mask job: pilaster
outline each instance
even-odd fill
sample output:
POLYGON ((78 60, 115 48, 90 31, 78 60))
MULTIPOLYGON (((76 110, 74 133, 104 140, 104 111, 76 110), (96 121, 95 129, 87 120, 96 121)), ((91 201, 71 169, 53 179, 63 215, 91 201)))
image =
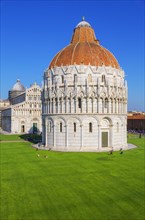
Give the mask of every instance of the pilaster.
POLYGON ((55 98, 53 98, 53 113, 56 113, 56 107, 55 98))
POLYGON ((68 146, 68 127, 69 126, 65 125, 65 146, 66 150, 68 146))
POLYGON ((109 147, 114 147, 113 138, 114 132, 113 128, 113 124, 110 125, 109 134, 109 139, 110 139, 109 143, 109 147))
POLYGON ((61 97, 61 102, 62 114, 64 114, 64 104, 65 100, 62 98, 61 97))
POLYGON ((88 113, 88 104, 89 98, 87 96, 86 101, 86 113, 88 113))
POLYGON ((55 149, 56 143, 56 130, 55 132, 56 128, 55 130, 55 123, 53 126, 53 146, 55 149))
POLYGON ((79 150, 82 150, 83 146, 83 125, 81 123, 80 127, 81 131, 81 149, 79 150))
POLYGON ((45 132, 46 126, 45 125, 45 121, 46 120, 42 119, 42 144, 45 145, 46 134, 45 132))
POLYGON ((94 97, 92 97, 92 113, 94 113, 94 97))
POLYGON ((98 126, 98 150, 101 149, 102 145, 101 147, 101 131, 100 127, 101 127, 99 123, 98 126))

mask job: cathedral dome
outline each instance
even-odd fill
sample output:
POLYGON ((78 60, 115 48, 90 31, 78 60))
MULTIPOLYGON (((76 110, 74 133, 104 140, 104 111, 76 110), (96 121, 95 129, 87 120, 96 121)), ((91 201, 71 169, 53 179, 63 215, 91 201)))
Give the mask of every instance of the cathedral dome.
POLYGON ((74 64, 79 65, 81 64, 95 66, 102 66, 102 65, 106 66, 110 66, 117 69, 120 69, 118 62, 112 53, 105 48, 101 46, 98 40, 96 39, 94 31, 90 24, 83 19, 76 27, 73 34, 72 39, 69 45, 64 48, 59 52, 57 54, 53 59, 50 64, 49 69, 50 69, 56 66, 59 67, 61 66, 74 65, 74 64))
POLYGON ((25 89, 23 85, 21 83, 19 79, 17 81, 12 88, 11 92, 12 91, 18 91, 22 92, 26 90, 25 89))

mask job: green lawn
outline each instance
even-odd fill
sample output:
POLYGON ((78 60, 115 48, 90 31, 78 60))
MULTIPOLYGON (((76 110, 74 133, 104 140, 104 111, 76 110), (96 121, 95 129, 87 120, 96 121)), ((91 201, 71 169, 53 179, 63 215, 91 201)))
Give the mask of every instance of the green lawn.
POLYGON ((20 141, 21 139, 19 134, 10 135, 8 134, 9 135, 0 134, 0 140, 3 141, 17 141, 15 140, 20 141))
POLYGON ((1 214, 0 219, 18 220, 54 220, 52 219, 62 220, 141 220, 145 219, 144 210, 144 160, 144 138, 136 138, 129 136, 129 142, 138 145, 138 148, 127 151, 122 155, 115 151, 112 156, 105 153, 69 153, 45 151, 37 151, 29 146, 32 144, 27 142, 17 143, 1 143, 1 214), (37 156, 38 152, 40 155, 39 159, 37 156), (47 154, 48 158, 43 157, 47 154))
POLYGON ((27 140, 34 143, 39 143, 37 142, 41 141, 41 135, 33 134, 15 134, 11 135, 7 134, 9 135, 0 134, 0 141, 22 141, 27 140))

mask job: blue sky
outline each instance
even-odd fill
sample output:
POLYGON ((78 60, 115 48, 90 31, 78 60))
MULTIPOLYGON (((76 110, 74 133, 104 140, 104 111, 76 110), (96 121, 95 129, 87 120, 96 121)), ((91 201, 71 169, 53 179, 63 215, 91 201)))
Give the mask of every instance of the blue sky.
POLYGON ((144 1, 130 1, 1 1, 1 78, 0 82, 1 86, 1 98, 8 98, 8 92, 16 81, 19 78, 25 87, 29 87, 32 83, 36 82, 41 85, 44 70, 48 67, 52 59, 57 52, 64 47, 69 44, 72 36, 73 30, 78 23, 82 20, 82 16, 85 16, 85 20, 89 22, 94 29, 96 36, 100 41, 101 45, 111 51, 115 56, 126 74, 126 79, 128 83, 128 110, 133 110, 144 111, 144 1))

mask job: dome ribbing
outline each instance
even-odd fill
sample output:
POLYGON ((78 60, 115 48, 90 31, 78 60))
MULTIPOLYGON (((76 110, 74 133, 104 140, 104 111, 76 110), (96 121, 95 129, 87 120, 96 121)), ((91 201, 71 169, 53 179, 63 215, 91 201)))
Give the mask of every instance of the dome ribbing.
POLYGON ((50 64, 49 68, 52 68, 56 66, 64 66, 77 64, 78 65, 82 64, 86 65, 99 66, 105 65, 103 66, 110 66, 114 68, 120 69, 120 67, 114 55, 105 48, 101 46, 98 40, 97 40, 93 29, 89 23, 83 20, 83 21, 78 24, 74 30, 73 36, 70 44, 64 48, 55 56, 50 64))

